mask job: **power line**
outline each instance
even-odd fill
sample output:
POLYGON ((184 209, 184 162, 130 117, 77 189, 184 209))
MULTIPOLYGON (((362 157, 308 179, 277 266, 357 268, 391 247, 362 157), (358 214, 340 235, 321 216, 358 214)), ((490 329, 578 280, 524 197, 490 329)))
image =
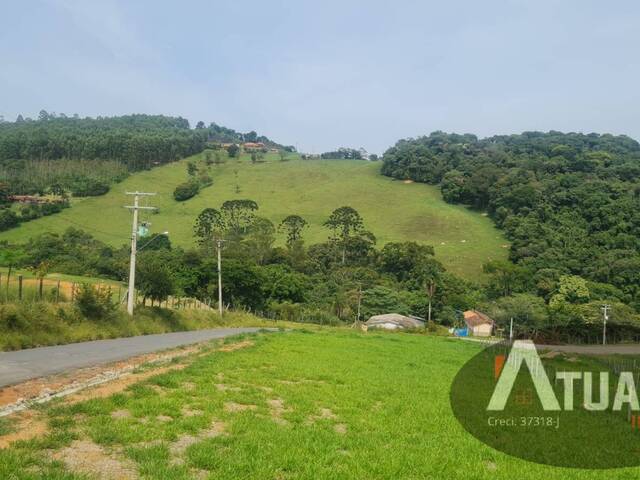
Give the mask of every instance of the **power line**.
POLYGON ((60 216, 56 218, 68 223, 81 227, 86 230, 90 232, 95 232, 115 238, 121 240, 125 240, 126 238, 117 235, 111 232, 107 232, 99 230, 94 228, 66 218, 60 216))

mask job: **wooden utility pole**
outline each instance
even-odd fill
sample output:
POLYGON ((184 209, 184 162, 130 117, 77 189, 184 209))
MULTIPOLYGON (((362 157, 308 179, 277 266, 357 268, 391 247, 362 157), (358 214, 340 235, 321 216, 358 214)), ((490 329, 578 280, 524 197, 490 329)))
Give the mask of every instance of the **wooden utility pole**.
POLYGON ((133 211, 133 216, 131 240, 130 273, 129 271, 129 286, 127 296, 127 311, 129 315, 133 315, 135 296, 135 278, 136 264, 137 242, 138 216, 138 210, 155 210, 155 207, 143 207, 139 206, 139 200, 140 196, 148 196, 157 195, 154 193, 137 192, 126 192, 127 195, 134 195, 134 206, 125 206, 125 208, 133 211))

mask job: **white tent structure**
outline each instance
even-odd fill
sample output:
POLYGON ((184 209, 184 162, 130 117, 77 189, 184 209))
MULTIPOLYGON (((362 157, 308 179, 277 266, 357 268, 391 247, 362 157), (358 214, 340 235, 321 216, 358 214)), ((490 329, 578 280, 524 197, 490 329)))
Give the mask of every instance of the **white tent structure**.
POLYGON ((365 323, 368 328, 380 328, 389 330, 408 329, 413 329, 424 328, 425 324, 424 320, 418 317, 406 316, 395 313, 376 315, 369 318, 365 323))

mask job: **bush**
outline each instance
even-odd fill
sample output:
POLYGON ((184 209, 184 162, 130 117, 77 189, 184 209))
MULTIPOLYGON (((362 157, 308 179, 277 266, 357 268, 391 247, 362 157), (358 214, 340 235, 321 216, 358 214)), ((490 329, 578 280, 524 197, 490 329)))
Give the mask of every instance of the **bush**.
POLYGON ((40 206, 40 211, 43 216, 47 216, 62 211, 69 204, 60 202, 51 202, 49 203, 45 203, 40 206))
POLYGON ((71 186, 71 191, 74 197, 98 196, 106 194, 110 188, 108 184, 99 180, 91 178, 81 178, 73 182, 71 186))
POLYGON ((20 208, 20 219, 23 221, 27 221, 39 218, 42 214, 40 207, 37 205, 26 205, 20 208))
POLYGON ((94 320, 101 320, 112 316, 116 309, 116 306, 112 300, 110 291, 103 289, 96 288, 88 283, 81 284, 75 298, 75 304, 80 313, 86 318, 94 320))
POLYGON ((230 158, 234 158, 239 156, 240 150, 239 146, 235 144, 232 144, 227 147, 227 151, 230 158))
POLYGON ((198 180, 200 184, 201 187, 205 187, 209 186, 213 184, 213 180, 209 174, 205 171, 203 171, 198 174, 198 180))
POLYGON ((199 190, 199 184, 195 181, 189 181, 184 183, 177 186, 174 191, 173 196, 176 201, 184 201, 189 199, 193 197, 197 194, 199 190))
POLYGON ((301 322, 314 323, 322 325, 338 326, 344 324, 338 317, 326 311, 319 309, 314 309, 312 310, 305 310, 302 315, 301 322))
POLYGON ((11 210, 5 208, 0 210, 0 231, 7 230, 14 227, 18 225, 20 221, 16 213, 11 210))
POLYGON ((298 303, 293 303, 285 301, 280 303, 276 302, 272 302, 269 306, 269 310, 274 314, 277 319, 289 321, 298 321, 301 317, 302 309, 302 305, 298 303))

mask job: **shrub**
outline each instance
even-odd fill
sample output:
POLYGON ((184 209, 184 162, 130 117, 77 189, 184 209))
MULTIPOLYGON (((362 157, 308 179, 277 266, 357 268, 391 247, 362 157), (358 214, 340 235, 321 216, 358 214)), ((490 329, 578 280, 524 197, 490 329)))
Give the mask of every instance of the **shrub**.
POLYGON ((98 196, 106 194, 109 190, 109 185, 102 181, 91 178, 80 178, 73 182, 71 186, 72 195, 77 197, 98 196))
POLYGON ((20 220, 16 213, 11 210, 5 208, 0 210, 0 231, 7 230, 14 227, 18 225, 20 220))
POLYGON ((176 201, 183 201, 187 200, 191 198, 197 194, 199 190, 199 184, 195 181, 189 181, 184 183, 177 186, 174 191, 173 196, 176 201))
POLYGON ((314 323, 322 325, 338 326, 344 324, 338 317, 326 311, 319 309, 311 309, 303 311, 301 321, 303 322, 314 323))
POLYGON ((96 288, 88 283, 82 283, 75 297, 75 304, 80 313, 85 317, 89 319, 98 320, 105 319, 113 315, 117 306, 113 303, 110 291, 103 289, 96 288))
POLYGON ((235 144, 232 144, 227 147, 227 151, 230 158, 234 158, 239 156, 240 150, 239 146, 235 144))
POLYGON ((198 175, 198 180, 200 184, 201 187, 205 187, 209 186, 213 184, 213 180, 209 174, 205 171, 201 171, 198 175))
POLYGON ((53 215, 52 214, 60 212, 60 211, 69 205, 67 203, 57 202, 51 202, 40 205, 40 211, 43 216, 53 215))
POLYGON ((27 221, 39 218, 42 214, 40 207, 37 205, 26 205, 20 208, 20 217, 22 221, 27 221))

